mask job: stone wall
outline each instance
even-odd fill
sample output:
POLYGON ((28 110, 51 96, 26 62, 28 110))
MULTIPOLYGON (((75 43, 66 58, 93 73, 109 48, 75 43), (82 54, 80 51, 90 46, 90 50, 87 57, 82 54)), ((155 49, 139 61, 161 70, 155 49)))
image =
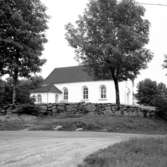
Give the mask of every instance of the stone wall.
MULTIPOLYGON (((156 112, 155 108, 151 107, 123 105, 120 106, 120 110, 118 112, 117 107, 115 104, 107 103, 108 104, 91 103, 65 103, 59 104, 61 103, 57 104, 40 104, 36 105, 36 107, 39 111, 40 115, 43 115, 56 116, 60 114, 63 114, 70 117, 71 116, 78 116, 86 114, 91 112, 96 114, 103 115, 107 114, 120 116, 122 115, 127 116, 131 116, 148 117, 152 117, 156 116, 156 112)), ((32 107, 34 108, 31 104, 30 106, 26 104, 24 105, 19 105, 14 107, 11 105, 6 106, 0 109, 0 114, 15 113, 17 113, 18 110, 23 107, 29 109, 30 111, 32 107)), ((28 110, 27 114, 29 112, 28 110)), ((24 111, 25 113, 25 108, 24 111)))
POLYGON ((61 104, 42 104, 38 105, 41 109, 41 113, 43 114, 55 116, 59 114, 59 113, 63 113, 75 115, 80 115, 85 114, 91 112, 98 114, 110 114, 114 116, 115 115, 133 116, 148 117, 153 117, 156 115, 156 111, 155 108, 151 107, 132 106, 128 105, 122 105, 121 104, 119 112, 117 109, 117 106, 114 104, 109 103, 105 104, 101 104, 97 103, 98 104, 90 103, 66 103, 61 104))

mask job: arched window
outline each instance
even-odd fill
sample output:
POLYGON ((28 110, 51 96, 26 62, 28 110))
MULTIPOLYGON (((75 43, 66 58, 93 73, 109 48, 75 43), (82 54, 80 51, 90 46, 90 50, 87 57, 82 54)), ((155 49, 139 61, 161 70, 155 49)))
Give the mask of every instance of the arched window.
POLYGON ((37 96, 37 101, 38 103, 42 103, 42 97, 39 93, 37 96))
POLYGON ((66 88, 63 89, 64 100, 68 100, 68 89, 66 88))
POLYGON ((83 88, 83 99, 86 100, 88 99, 88 89, 85 85, 83 88))
POLYGON ((100 94, 101 98, 101 99, 105 99, 107 96, 106 95, 107 91, 106 90, 106 86, 102 85, 100 88, 100 92, 101 96, 100 94))
POLYGON ((34 95, 33 94, 32 98, 35 103, 36 101, 36 96, 34 95))

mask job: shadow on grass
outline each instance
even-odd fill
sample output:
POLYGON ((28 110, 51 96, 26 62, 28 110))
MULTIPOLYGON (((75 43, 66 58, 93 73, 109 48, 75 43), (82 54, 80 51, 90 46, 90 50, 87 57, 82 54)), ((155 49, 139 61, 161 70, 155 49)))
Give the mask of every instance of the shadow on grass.
POLYGON ((105 149, 99 151, 89 156, 84 160, 83 164, 82 164, 77 167, 166 167, 167 165, 167 138, 156 139, 150 138, 148 139, 134 139, 129 141, 116 144, 105 149))

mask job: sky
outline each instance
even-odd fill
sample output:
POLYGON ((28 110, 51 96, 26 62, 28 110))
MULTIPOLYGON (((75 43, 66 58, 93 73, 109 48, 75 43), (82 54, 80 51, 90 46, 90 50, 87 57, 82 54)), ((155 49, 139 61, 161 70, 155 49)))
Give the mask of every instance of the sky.
MULTIPOLYGON (((74 66, 79 64, 75 59, 75 55, 74 50, 68 43, 65 38, 65 25, 69 23, 69 22, 74 23, 78 19, 78 15, 82 14, 86 6, 89 1, 87 0, 41 0, 47 8, 47 13, 50 18, 48 21, 48 30, 46 31, 46 35, 48 42, 44 45, 44 49, 42 57, 48 60, 42 68, 41 74, 44 78, 47 77, 54 68, 61 67, 74 66)), ((159 6, 154 6, 144 5, 146 10, 145 14, 145 18, 149 20, 151 24, 150 29, 150 41, 146 47, 150 49, 153 52, 154 56, 152 60, 148 65, 147 69, 141 71, 136 80, 136 83, 146 78, 149 78, 158 82, 162 82, 167 84, 167 69, 163 69, 162 66, 165 54, 167 54, 167 13, 167 7, 159 6)), ((137 0, 137 2, 142 3, 142 2, 146 3, 150 3, 167 4, 167 0, 158 0, 158 2, 154 0, 137 0)))

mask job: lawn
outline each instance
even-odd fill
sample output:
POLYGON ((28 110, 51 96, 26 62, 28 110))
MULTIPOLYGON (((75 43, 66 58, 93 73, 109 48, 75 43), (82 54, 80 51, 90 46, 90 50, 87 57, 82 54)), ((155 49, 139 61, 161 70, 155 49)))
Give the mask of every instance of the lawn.
POLYGON ((23 129, 32 130, 54 130, 58 126, 62 126, 61 130, 69 131, 73 131, 81 127, 83 131, 98 131, 128 133, 134 133, 155 134, 167 134, 167 122, 164 121, 159 119, 153 119, 137 117, 125 117, 121 116, 101 115, 88 114, 86 115, 81 117, 75 118, 77 117, 61 117, 57 118, 51 117, 43 117, 25 116, 1 116, 0 119, 0 130, 19 130, 23 129))
POLYGON ((79 167, 166 167, 167 165, 167 138, 156 139, 150 138, 148 139, 134 139, 129 141, 116 144, 105 149, 99 151, 89 156, 84 160, 83 164, 78 166, 79 167))

